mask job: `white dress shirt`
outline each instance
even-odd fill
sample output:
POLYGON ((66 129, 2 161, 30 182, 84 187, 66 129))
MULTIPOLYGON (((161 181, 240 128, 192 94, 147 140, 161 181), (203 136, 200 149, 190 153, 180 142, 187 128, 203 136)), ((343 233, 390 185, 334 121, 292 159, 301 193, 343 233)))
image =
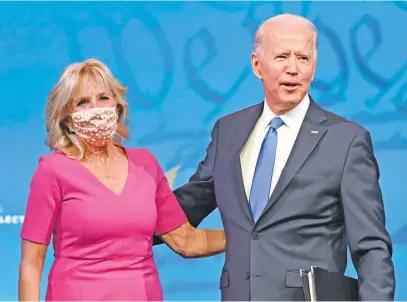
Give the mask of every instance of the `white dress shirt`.
MULTIPOLYGON (((277 131, 278 136, 275 161, 271 186, 270 191, 270 197, 278 181, 282 171, 287 161, 292 149, 309 106, 310 101, 308 94, 306 97, 293 109, 285 114, 280 116, 284 123, 277 131)), ((263 112, 256 124, 249 138, 240 154, 243 180, 247 199, 249 201, 251 187, 257 161, 264 138, 269 128, 270 121, 276 116, 271 110, 265 100, 263 112)))

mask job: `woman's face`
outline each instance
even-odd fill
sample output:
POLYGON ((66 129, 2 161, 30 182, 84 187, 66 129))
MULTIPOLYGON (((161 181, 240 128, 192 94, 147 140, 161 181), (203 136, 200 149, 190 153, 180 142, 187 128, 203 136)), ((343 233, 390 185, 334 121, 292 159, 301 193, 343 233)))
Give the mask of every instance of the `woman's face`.
POLYGON ((97 83, 97 81, 92 80, 90 81, 84 81, 82 85, 79 86, 70 108, 72 121, 67 126, 72 128, 78 139, 87 145, 94 145, 92 146, 100 147, 108 145, 117 130, 118 114, 117 102, 109 88, 97 83))

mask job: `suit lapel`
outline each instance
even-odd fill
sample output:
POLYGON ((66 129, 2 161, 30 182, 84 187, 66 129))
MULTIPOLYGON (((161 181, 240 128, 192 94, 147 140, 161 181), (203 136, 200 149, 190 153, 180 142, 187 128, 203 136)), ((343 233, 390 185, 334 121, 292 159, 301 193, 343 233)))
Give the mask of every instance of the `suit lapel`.
POLYGON ((249 204, 246 195, 244 187, 240 157, 240 152, 246 143, 257 121, 261 115, 263 110, 264 103, 261 103, 248 109, 248 112, 242 116, 241 121, 239 121, 238 125, 235 129, 233 139, 234 143, 232 153, 231 163, 232 173, 232 177, 234 177, 233 183, 235 186, 234 190, 237 194, 237 198, 243 209, 243 210, 251 221, 253 221, 249 204))
POLYGON ((287 187, 295 175, 305 162, 327 130, 324 126, 320 125, 326 118, 325 114, 311 99, 310 105, 299 132, 295 143, 285 166, 282 172, 268 203, 264 209, 263 214, 271 208, 287 187))

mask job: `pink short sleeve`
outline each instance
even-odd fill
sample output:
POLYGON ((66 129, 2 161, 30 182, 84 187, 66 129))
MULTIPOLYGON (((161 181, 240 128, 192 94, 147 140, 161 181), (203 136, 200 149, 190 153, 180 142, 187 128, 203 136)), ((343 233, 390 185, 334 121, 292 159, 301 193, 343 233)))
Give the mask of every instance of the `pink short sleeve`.
POLYGON ((57 213, 61 203, 61 193, 56 179, 52 162, 49 157, 41 157, 37 169, 34 174, 30 186, 30 190, 27 203, 25 217, 21 233, 21 238, 27 240, 47 245, 49 244, 54 227, 57 213))
POLYGON ((169 232, 175 229, 183 224, 188 221, 188 220, 177 199, 170 187, 167 179, 162 169, 157 161, 155 160, 157 167, 157 186, 156 197, 157 219, 155 233, 157 235, 161 235, 169 232))

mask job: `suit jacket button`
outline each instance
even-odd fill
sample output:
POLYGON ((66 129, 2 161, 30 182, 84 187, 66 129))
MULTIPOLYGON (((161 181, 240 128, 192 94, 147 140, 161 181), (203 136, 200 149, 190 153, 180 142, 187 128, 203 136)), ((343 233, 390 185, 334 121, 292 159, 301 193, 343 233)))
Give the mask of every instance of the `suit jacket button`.
POLYGON ((250 278, 250 273, 248 272, 245 273, 245 278, 248 279, 250 278))
POLYGON ((252 239, 257 240, 259 239, 259 234, 256 232, 255 231, 252 235, 252 239))

